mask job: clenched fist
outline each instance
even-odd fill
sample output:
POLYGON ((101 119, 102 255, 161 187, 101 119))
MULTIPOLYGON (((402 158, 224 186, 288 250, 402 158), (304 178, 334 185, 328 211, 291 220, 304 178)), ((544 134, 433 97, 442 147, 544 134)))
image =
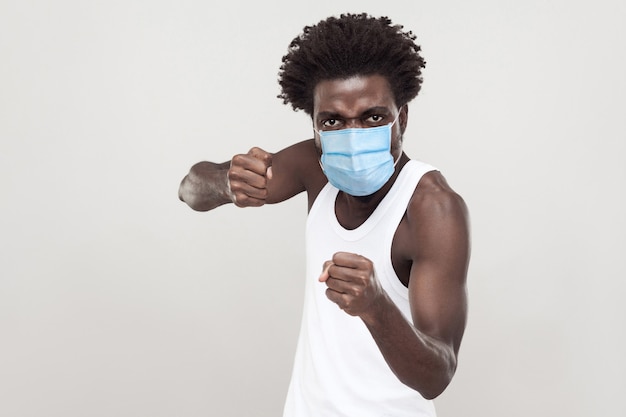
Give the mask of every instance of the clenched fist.
POLYGON ((233 157, 228 172, 228 184, 232 202, 240 207, 256 207, 264 205, 268 194, 267 185, 272 176, 272 154, 269 153, 257 147, 253 147, 247 154, 238 154, 233 157))
POLYGON ((347 313, 353 316, 362 316, 371 312, 378 302, 384 296, 384 292, 375 274, 373 263, 368 259, 360 255, 344 252, 339 252, 333 255, 332 259, 324 263, 323 272, 319 278, 319 282, 325 282, 327 286, 326 294, 329 299, 347 313))

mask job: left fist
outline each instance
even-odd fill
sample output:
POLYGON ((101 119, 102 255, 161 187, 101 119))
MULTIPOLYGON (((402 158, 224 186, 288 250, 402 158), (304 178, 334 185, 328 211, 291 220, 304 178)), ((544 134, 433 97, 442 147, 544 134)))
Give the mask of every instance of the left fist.
POLYGON ((319 282, 325 282, 327 286, 326 296, 348 314, 355 316, 362 316, 369 312, 376 304, 379 299, 384 296, 384 292, 376 276, 372 261, 360 255, 344 252, 334 253, 332 260, 324 262, 323 271, 319 278, 319 282))

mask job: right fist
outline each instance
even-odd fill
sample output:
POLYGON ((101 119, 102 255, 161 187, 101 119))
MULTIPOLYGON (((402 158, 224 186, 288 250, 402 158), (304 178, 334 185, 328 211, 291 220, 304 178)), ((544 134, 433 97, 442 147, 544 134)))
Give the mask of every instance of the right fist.
POLYGON ((228 171, 228 181, 231 198, 234 204, 240 207, 256 207, 264 205, 268 196, 268 192, 267 185, 272 176, 272 154, 269 153, 257 147, 253 147, 247 154, 240 154, 236 155, 232 158, 230 168, 228 171))

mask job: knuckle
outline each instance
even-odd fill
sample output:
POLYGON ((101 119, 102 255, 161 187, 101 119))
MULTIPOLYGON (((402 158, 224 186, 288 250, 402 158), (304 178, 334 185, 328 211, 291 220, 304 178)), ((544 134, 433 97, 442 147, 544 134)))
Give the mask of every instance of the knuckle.
POLYGON ((370 259, 363 257, 361 257, 359 261, 360 266, 361 266, 365 269, 369 269, 369 270, 373 269, 373 263, 370 259))
POLYGON ((229 171, 235 170, 240 167, 244 167, 247 163, 247 159, 246 155, 239 154, 232 156, 231 162, 231 166, 229 171))
POLYGON ((242 170, 241 168, 234 166, 235 167, 231 167, 227 173, 227 177, 231 185, 231 187, 236 184, 241 182, 245 182, 245 174, 242 170))
POLYGON ((248 151, 248 155, 249 155, 257 159, 262 160, 264 161, 268 159, 269 155, 267 152, 262 149, 258 147, 253 147, 248 151))
POLYGON ((228 180, 229 184, 230 192, 233 194, 237 194, 241 189, 241 185, 236 176, 230 176, 230 174, 228 180))
POLYGON ((239 207, 251 207, 258 206, 260 205, 258 201, 254 199, 249 198, 247 195, 243 194, 239 193, 241 194, 236 194, 234 200, 235 205, 239 207))
POLYGON ((364 283, 365 283, 369 281, 371 275, 370 275, 369 271, 365 270, 361 270, 356 274, 356 278, 359 282, 364 283))

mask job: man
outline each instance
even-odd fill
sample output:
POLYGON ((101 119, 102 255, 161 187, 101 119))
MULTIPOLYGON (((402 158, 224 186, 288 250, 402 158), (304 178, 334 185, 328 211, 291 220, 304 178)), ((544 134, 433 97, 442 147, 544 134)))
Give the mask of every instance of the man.
POLYGON ((195 210, 206 211, 229 202, 241 207, 278 203, 306 191, 309 211, 306 236, 307 269, 304 311, 294 368, 285 406, 285 417, 318 416, 435 416, 432 400, 444 391, 453 376, 467 315, 466 276, 470 252, 468 218, 465 204, 434 167, 409 158, 401 149, 408 118, 408 104, 419 92, 424 64, 413 34, 385 18, 348 14, 327 19, 307 28, 293 40, 279 72, 282 101, 311 115, 315 138, 295 144, 274 154, 256 147, 221 164, 202 162, 193 166, 180 185, 179 197, 195 210))

